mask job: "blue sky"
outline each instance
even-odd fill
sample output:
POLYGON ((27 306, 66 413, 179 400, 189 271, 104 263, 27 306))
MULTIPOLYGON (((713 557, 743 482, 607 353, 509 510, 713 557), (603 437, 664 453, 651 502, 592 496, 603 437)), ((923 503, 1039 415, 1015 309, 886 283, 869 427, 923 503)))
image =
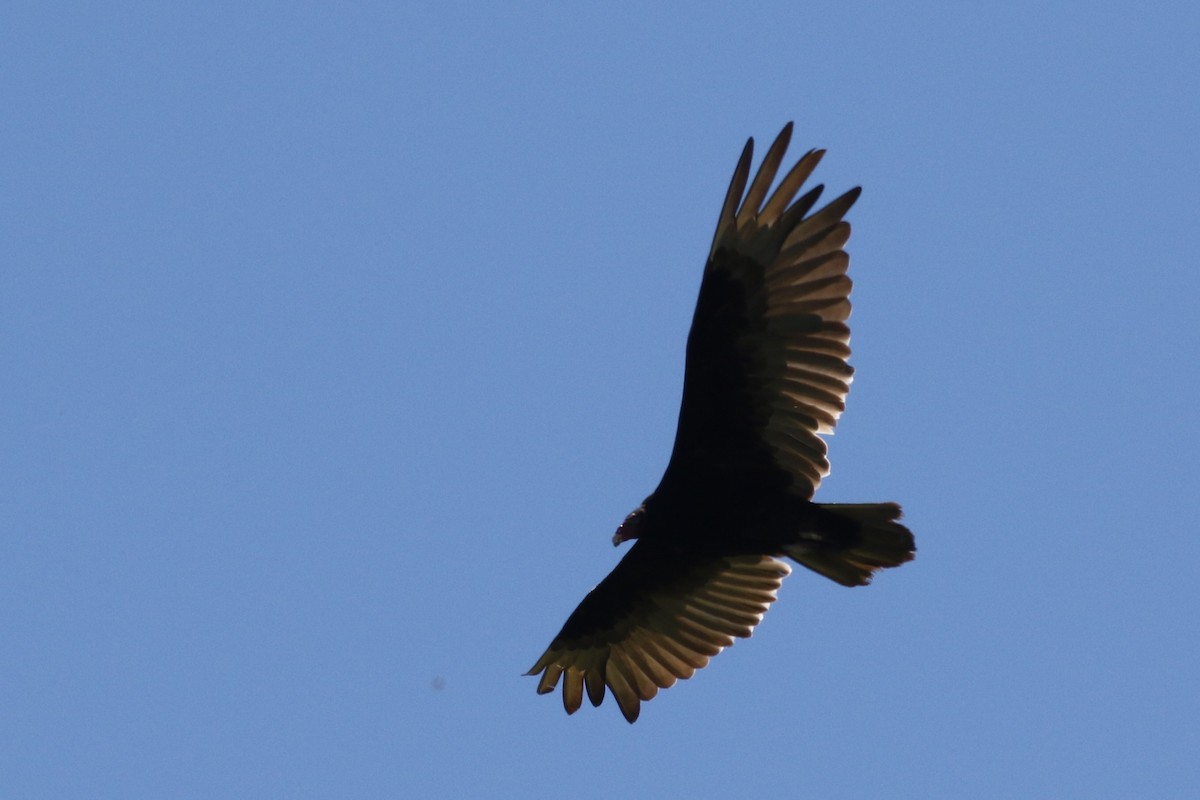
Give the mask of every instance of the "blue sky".
POLYGON ((660 5, 653 8, 519 4, 15 3, 0 16, 0 562, 0 796, 25 798, 774 796, 835 798, 1192 797, 1199 782, 1200 362, 1200 225, 1200 14, 1191 3, 1002 3, 660 5), (649 704, 631 728, 610 701, 570 717, 523 676, 581 596, 616 563, 611 531, 658 481, 674 436, 687 328, 720 201, 746 136, 764 145, 792 118, 795 149, 829 148, 816 177, 835 192, 863 184, 852 236, 854 384, 819 500, 902 502, 920 548, 916 561, 851 591, 797 569, 758 631, 649 704))

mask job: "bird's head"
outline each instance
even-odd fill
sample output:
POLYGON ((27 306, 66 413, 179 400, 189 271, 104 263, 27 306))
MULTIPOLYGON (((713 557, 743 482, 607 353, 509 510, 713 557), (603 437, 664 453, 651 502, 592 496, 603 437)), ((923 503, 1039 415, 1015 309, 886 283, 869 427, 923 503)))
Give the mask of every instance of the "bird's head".
POLYGON ((625 541, 638 538, 640 534, 640 528, 644 515, 644 503, 629 514, 617 529, 613 536, 612 540, 614 546, 618 546, 625 541))

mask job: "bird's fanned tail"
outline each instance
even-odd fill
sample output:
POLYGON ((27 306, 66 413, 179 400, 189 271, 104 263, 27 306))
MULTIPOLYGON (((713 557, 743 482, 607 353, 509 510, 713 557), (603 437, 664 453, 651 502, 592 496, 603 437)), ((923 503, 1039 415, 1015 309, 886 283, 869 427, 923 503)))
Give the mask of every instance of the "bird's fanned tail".
POLYGON ((911 532, 898 521, 903 513, 897 503, 850 504, 842 503, 816 504, 825 513, 829 535, 814 539, 804 538, 798 543, 785 546, 785 552, 798 563, 845 586, 867 585, 877 570, 900 565, 913 559, 915 552, 915 541, 911 532))

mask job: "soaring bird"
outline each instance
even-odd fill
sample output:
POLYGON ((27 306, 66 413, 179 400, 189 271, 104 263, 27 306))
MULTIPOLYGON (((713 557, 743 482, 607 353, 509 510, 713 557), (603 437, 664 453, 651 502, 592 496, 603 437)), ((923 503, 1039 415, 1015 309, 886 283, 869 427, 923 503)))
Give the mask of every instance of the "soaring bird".
POLYGON ((566 713, 578 711, 584 692, 596 707, 609 689, 630 724, 639 717, 641 703, 701 668, 737 637, 749 637, 791 571, 785 557, 844 586, 866 585, 878 569, 897 566, 914 558, 915 544, 896 503, 812 503, 815 490, 829 471, 825 441, 844 408, 852 377, 847 320, 850 314, 846 214, 861 193, 853 188, 812 214, 824 186, 796 195, 825 152, 813 149, 800 158, 769 195, 792 134, 789 122, 769 149, 747 191, 754 139, 747 141, 722 204, 687 343, 683 395, 673 452, 658 487, 618 526, 613 543, 637 540, 611 573, 586 596, 527 675, 539 675, 538 694, 553 692, 561 679, 566 713))

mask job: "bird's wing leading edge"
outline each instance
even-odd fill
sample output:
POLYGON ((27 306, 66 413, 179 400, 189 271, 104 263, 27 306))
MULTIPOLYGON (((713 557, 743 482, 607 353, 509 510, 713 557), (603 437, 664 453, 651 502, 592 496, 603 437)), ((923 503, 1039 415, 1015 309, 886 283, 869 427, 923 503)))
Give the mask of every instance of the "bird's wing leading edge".
POLYGON ((856 187, 809 216, 823 189, 821 185, 796 198, 801 186, 819 162, 824 151, 808 151, 768 195, 791 137, 790 122, 770 147, 754 179, 746 190, 754 141, 747 142, 721 210, 688 341, 683 398, 674 449, 659 491, 693 491, 696 486, 725 486, 743 479, 761 486, 769 480, 808 500, 830 468, 821 434, 830 434, 843 409, 853 372, 848 363, 851 279, 847 276, 848 256, 844 249, 851 227, 843 218, 860 193, 856 187))
POLYGON ((749 637, 775 596, 790 567, 778 559, 760 555, 720 557, 665 553, 648 541, 639 541, 612 571, 579 605, 528 675, 541 673, 538 694, 552 693, 562 678, 564 706, 569 715, 581 707, 584 690, 593 706, 599 706, 608 687, 628 722, 637 720, 641 701, 652 699, 660 689, 690 677, 737 637, 749 637))

